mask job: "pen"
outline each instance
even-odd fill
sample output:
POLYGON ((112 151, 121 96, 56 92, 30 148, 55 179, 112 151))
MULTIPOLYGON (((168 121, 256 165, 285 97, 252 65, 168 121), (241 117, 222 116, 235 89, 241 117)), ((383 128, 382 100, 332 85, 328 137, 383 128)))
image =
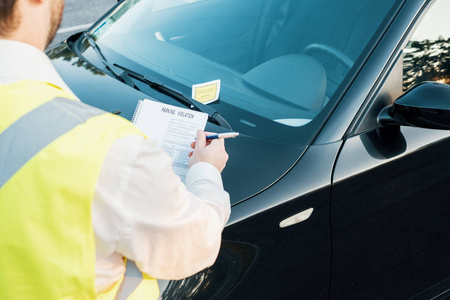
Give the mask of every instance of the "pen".
POLYGON ((206 139, 210 139, 227 138, 234 138, 240 134, 237 132, 228 132, 226 133, 221 133, 213 135, 208 135, 207 134, 206 139))

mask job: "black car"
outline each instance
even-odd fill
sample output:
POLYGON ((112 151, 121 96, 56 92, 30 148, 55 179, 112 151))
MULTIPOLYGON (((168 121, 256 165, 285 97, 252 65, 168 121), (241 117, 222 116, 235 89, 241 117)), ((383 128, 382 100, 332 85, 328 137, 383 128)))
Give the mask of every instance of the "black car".
POLYGON ((206 130, 213 132, 239 131, 240 137, 225 141, 230 158, 223 175, 225 189, 230 193, 232 205, 231 218, 223 233, 222 247, 215 265, 189 278, 161 283, 161 299, 450 299, 450 137, 450 17, 450 0, 442 0, 126 0, 118 3, 86 32, 78 33, 47 53, 67 84, 82 101, 131 119, 139 99, 149 98, 169 104, 205 111, 210 115, 206 130), (220 79, 221 87, 219 99, 209 104, 197 103, 191 107, 192 85, 220 79))

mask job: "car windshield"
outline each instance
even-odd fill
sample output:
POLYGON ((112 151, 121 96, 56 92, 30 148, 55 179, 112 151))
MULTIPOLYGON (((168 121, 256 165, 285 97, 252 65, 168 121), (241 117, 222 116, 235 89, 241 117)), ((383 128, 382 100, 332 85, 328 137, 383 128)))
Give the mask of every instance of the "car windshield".
POLYGON ((400 1, 383 0, 162 0, 128 0, 121 3, 89 31, 91 35, 102 49, 106 49, 109 60, 136 72, 159 76, 159 81, 175 83, 175 88, 190 97, 192 86, 220 79, 219 100, 209 104, 222 114, 235 130, 242 134, 280 143, 305 144, 311 142, 339 99, 342 92, 363 62, 372 45, 379 37, 400 1))

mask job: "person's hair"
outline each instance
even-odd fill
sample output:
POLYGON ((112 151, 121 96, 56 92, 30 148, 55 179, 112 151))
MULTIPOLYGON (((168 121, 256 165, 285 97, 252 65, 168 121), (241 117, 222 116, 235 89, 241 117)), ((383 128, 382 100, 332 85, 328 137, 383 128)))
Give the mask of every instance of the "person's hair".
POLYGON ((15 29, 18 25, 18 16, 16 15, 16 11, 15 9, 17 0, 1 0, 0 3, 0 35, 4 35, 15 29))

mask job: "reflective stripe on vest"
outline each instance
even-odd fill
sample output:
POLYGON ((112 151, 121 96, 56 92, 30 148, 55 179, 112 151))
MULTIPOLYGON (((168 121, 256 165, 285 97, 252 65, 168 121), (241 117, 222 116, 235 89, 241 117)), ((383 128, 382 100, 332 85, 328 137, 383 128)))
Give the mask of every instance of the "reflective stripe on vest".
MULTIPOLYGON (((126 120, 77 101, 70 99, 71 95, 48 83, 28 80, 5 86, 0 86, 0 100, 2 107, 0 115, 0 299, 95 299, 95 246, 90 211, 95 189, 104 159, 113 142, 118 138, 131 135, 143 135, 136 127, 126 120)), ((147 290, 140 288, 149 284, 140 284, 127 299, 157 299, 149 297, 158 289, 147 290)), ((113 299, 117 296, 115 292, 105 298, 97 294, 98 298, 113 299)))
POLYGON ((132 260, 124 259, 124 264, 126 268, 126 272, 124 276, 109 289, 109 290, 98 295, 97 300, 158 300, 160 294, 159 281, 141 272, 132 260))
POLYGON ((104 114, 104 111, 91 107, 70 99, 62 98, 56 98, 45 103, 23 116, 0 134, 0 161, 4 162, 0 171, 0 188, 31 158, 49 144, 56 139, 93 116, 104 114))
POLYGON ((139 271, 137 267, 133 261, 127 259, 126 264, 126 272, 123 280, 122 289, 118 298, 120 300, 135 300, 158 299, 159 293, 160 293, 158 284, 156 280, 139 271))

